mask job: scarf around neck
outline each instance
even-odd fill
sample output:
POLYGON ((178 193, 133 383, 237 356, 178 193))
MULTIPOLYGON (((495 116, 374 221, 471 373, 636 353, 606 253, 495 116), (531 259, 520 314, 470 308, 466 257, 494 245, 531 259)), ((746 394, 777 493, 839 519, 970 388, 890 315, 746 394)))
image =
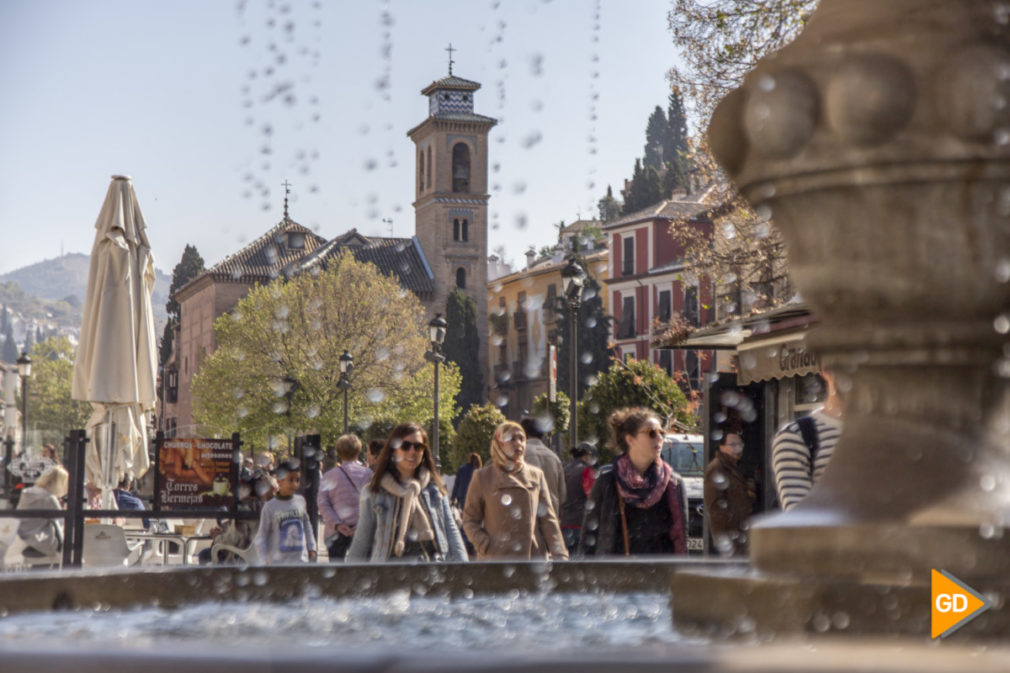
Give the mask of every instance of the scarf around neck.
POLYGON ((409 480, 406 484, 401 483, 390 473, 384 474, 379 483, 382 488, 401 501, 399 522, 393 548, 394 555, 401 557, 404 551, 408 531, 413 531, 412 541, 429 541, 434 539, 434 534, 430 523, 419 497, 420 492, 427 486, 430 480, 430 476, 427 470, 421 469, 417 478, 409 480))
POLYGON ((643 476, 637 472, 627 454, 622 454, 615 462, 615 475, 618 491, 621 498, 626 504, 643 509, 650 508, 658 502, 665 492, 672 476, 672 468, 660 459, 650 465, 643 476))

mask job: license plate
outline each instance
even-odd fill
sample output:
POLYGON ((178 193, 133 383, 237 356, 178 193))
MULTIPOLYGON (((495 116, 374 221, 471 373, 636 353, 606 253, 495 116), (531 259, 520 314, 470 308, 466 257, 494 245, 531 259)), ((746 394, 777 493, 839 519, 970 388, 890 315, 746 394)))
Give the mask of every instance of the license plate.
POLYGON ((703 551, 703 538, 688 538, 687 543, 687 549, 690 551, 703 551))

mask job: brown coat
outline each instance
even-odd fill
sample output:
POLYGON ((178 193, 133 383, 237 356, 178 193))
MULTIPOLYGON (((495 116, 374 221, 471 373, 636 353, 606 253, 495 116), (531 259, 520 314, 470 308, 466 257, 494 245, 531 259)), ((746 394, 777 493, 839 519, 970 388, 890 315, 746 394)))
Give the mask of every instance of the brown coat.
POLYGON ((464 531, 476 550, 479 559, 513 558, 526 559, 547 557, 549 552, 552 559, 568 559, 568 554, 543 471, 527 464, 518 473, 510 474, 491 464, 475 472, 468 491, 462 517, 464 531))
POLYGON ((738 461, 717 448, 717 454, 706 468, 704 475, 704 510, 709 519, 710 531, 718 547, 723 536, 732 543, 732 547, 723 542, 724 547, 720 548, 720 553, 726 553, 731 550, 734 555, 743 555, 748 552, 747 535, 744 526, 751 516, 755 499, 738 467, 738 461))

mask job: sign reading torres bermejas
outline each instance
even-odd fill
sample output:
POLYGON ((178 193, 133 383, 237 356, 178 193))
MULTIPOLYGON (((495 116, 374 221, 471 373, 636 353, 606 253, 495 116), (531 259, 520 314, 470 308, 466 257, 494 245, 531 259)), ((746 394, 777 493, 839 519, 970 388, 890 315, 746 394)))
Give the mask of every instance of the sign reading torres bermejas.
POLYGON ((209 507, 228 507, 234 503, 238 472, 238 466, 234 458, 234 445, 232 439, 173 438, 163 440, 159 452, 158 466, 160 486, 156 495, 158 500, 157 505, 164 509, 179 509, 209 507))

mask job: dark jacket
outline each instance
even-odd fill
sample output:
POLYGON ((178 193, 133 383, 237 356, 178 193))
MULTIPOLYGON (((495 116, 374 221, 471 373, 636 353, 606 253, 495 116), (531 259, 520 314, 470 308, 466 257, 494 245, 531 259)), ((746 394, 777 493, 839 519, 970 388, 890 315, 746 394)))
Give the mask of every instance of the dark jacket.
POLYGON ((467 462, 460 466, 457 471, 453 484, 450 500, 451 504, 456 504, 461 508, 465 504, 466 496, 473 475, 476 469, 473 464, 467 462))
POLYGON ((576 459, 564 466, 564 475, 567 496, 561 506, 560 523, 562 528, 571 528, 580 529, 585 515, 585 506, 587 499, 587 494, 583 487, 584 474, 586 470, 593 469, 582 460, 576 459))
MULTIPOLYGON (((652 507, 645 509, 629 506, 625 507, 628 529, 630 555, 686 553, 687 511, 686 491, 679 476, 675 472, 667 487, 667 493, 652 507)), ((619 496, 614 465, 608 465, 602 469, 587 499, 581 539, 579 543, 579 553, 587 555, 625 555, 624 536, 618 500, 619 496)))
POLYGON ((708 515, 711 534, 718 550, 723 554, 731 552, 735 555, 747 554, 747 536, 743 527, 752 514, 755 498, 738 467, 738 461, 717 448, 717 454, 705 469, 704 480, 704 511, 708 515))

